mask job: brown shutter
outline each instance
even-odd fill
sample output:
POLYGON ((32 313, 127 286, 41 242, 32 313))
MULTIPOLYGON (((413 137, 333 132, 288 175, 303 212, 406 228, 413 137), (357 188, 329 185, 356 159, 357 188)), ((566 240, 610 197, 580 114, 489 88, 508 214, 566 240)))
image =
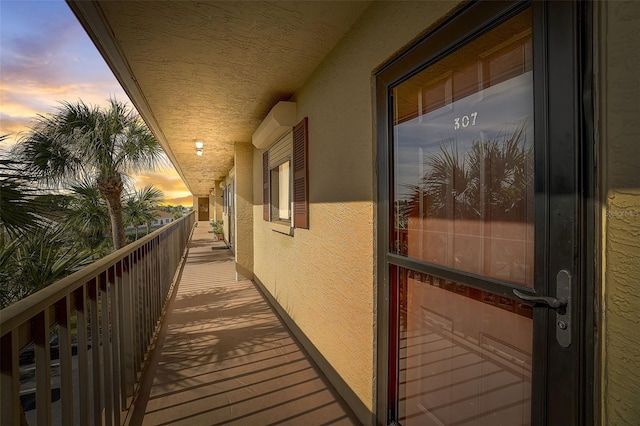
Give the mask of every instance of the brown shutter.
POLYGON ((263 153, 263 218, 265 221, 269 221, 270 203, 269 176, 270 173, 269 168, 269 152, 267 151, 263 153))
POLYGON ((306 116, 293 130, 293 195, 294 213, 294 227, 309 229, 308 210, 308 120, 306 116))

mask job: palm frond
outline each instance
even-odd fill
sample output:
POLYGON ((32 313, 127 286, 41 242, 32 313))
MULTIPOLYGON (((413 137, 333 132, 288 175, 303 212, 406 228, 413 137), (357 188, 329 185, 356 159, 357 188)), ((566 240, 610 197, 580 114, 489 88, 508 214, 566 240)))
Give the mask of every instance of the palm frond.
POLYGON ((449 146, 442 144, 438 152, 427 154, 424 161, 425 172, 418 185, 411 189, 410 203, 403 208, 410 214, 415 214, 417 205, 426 206, 429 215, 435 217, 448 217, 468 219, 486 219, 490 216, 494 220, 527 220, 533 200, 532 182, 533 178, 533 148, 526 140, 526 125, 522 124, 514 130, 500 134, 490 140, 472 141, 471 147, 461 155, 455 143, 449 146))
MULTIPOLYGON (((124 103, 111 99, 106 109, 89 105, 80 100, 74 103, 63 102, 54 114, 38 116, 34 125, 14 148, 13 155, 25 164, 24 170, 42 181, 58 185, 88 179, 98 184, 101 194, 111 207, 110 212, 114 226, 112 237, 116 248, 120 247, 124 238, 124 230, 122 225, 120 196, 122 187, 122 176, 129 172, 139 172, 152 169, 161 164, 165 156, 160 146, 151 133, 141 120, 136 111, 124 103)), ((90 226, 85 222, 84 227, 90 226)))
POLYGON ((19 239, 14 239, 10 246, 10 253, 4 248, 4 254, 0 254, 0 258, 4 266, 10 265, 10 269, 0 268, 4 272, 10 271, 10 273, 0 273, 0 304, 4 307, 28 295, 32 294, 85 266, 92 261, 91 252, 80 250, 70 242, 68 236, 61 227, 52 226, 39 228, 35 231, 26 234, 19 239))

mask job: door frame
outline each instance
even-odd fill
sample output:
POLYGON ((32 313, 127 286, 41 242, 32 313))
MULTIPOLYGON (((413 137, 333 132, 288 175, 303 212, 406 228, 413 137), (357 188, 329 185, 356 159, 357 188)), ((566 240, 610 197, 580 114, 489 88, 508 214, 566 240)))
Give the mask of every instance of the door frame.
MULTIPOLYGON (((555 273, 567 265, 556 264, 555 257, 549 255, 549 247, 562 247, 561 239, 569 235, 573 241, 564 256, 575 257, 571 270, 574 286, 572 307, 574 328, 572 345, 559 354, 555 345, 555 311, 548 309, 534 308, 534 370, 542 379, 534 379, 532 385, 532 425, 544 425, 550 419, 559 419, 564 424, 594 424, 595 370, 595 325, 598 318, 595 305, 596 237, 596 194, 595 149, 593 141, 594 112, 593 103, 592 6, 587 2, 479 2, 466 3, 423 37, 376 72, 377 192, 377 368, 376 423, 382 426, 390 423, 390 383, 397 379, 389 363, 394 360, 388 353, 396 346, 391 340, 390 322, 395 309, 390 304, 398 299, 391 293, 389 272, 391 265, 414 267, 416 262, 391 252, 393 204, 390 199, 393 162, 390 90, 474 37, 496 25, 531 4, 533 9, 534 76, 536 173, 535 192, 536 218, 535 245, 543 244, 544 250, 536 249, 536 270, 536 294, 555 296, 555 273), (562 404, 555 401, 565 393, 563 387, 568 379, 578 394, 562 404), (561 181, 549 188, 550 172, 561 181), (560 215, 552 208, 567 203, 560 215), (551 363, 551 359, 565 359, 568 363, 551 363), (549 140, 569 142, 551 146, 549 140), (564 233, 554 232, 561 227, 564 233)), ((514 299, 509 289, 456 271, 424 265, 422 269, 432 275, 462 283, 514 299)))
POLYGON ((197 197, 197 203, 198 221, 208 221, 209 219, 209 198, 208 196, 206 197, 197 197), (200 208, 202 200, 206 200, 206 211, 202 211, 200 208), (206 219, 202 219, 200 215, 206 214, 207 218, 206 219))
POLYGON ((233 178, 226 187, 227 191, 227 200, 224 201, 228 203, 227 206, 227 211, 229 220, 228 229, 228 239, 227 243, 231 251, 235 253, 235 247, 234 243, 235 239, 235 220, 236 222, 235 213, 235 178, 233 178))

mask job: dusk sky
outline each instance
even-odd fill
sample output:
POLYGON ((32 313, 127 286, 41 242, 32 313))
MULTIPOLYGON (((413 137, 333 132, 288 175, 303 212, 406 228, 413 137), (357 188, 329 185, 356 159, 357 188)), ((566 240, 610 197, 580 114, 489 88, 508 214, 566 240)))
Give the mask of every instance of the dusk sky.
MULTIPOLYGON (((53 113, 62 101, 74 102, 81 98, 85 103, 104 106, 110 97, 132 104, 99 53, 67 5, 63 0, 31 1, 0 0, 0 135, 10 134, 9 139, 0 143, 0 150, 5 151, 19 138, 20 134, 28 129, 37 115, 53 113)), ((170 164, 170 170, 163 170, 134 177, 136 187, 141 188, 151 183, 164 191, 166 204, 192 205, 192 196, 170 164)))

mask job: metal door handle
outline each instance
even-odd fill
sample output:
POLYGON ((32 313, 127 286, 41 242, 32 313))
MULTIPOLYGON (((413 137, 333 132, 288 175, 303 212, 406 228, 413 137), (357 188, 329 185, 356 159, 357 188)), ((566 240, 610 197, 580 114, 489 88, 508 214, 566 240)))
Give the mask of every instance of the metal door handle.
POLYGON ((556 292, 557 298, 552 297, 532 296, 513 289, 513 293, 521 299, 526 301, 556 309, 556 339, 561 346, 566 348, 570 346, 572 341, 572 312, 571 305, 572 277, 568 270, 560 270, 556 277, 556 292))
POLYGON ((565 298, 558 299, 553 297, 533 296, 528 295, 517 290, 513 288, 513 293, 518 297, 523 300, 535 303, 536 304, 543 304, 556 309, 567 306, 568 300, 565 298))

